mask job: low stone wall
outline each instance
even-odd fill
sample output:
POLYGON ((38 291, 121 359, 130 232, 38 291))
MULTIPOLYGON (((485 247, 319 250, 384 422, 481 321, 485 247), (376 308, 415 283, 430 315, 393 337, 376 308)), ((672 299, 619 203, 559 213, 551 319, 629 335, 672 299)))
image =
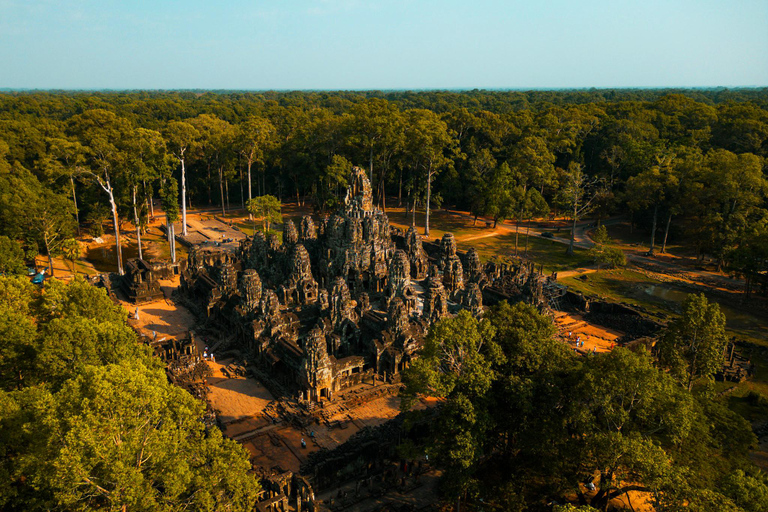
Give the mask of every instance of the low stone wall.
POLYGON ((367 427, 358 432, 343 444, 331 450, 321 450, 309 454, 308 459, 301 467, 301 474, 307 476, 316 492, 327 490, 356 479, 363 479, 382 472, 388 467, 388 462, 400 460, 397 454, 397 444, 406 439, 418 441, 428 435, 427 425, 438 408, 418 412, 421 417, 417 422, 410 421, 407 430, 404 425, 406 414, 401 413, 393 419, 377 427, 367 427))
POLYGON ((649 317, 642 311, 630 305, 585 297, 583 294, 569 290, 565 293, 564 308, 582 314, 588 322, 625 333, 625 337, 620 341, 627 342, 639 338, 656 336, 663 326, 663 324, 649 317))

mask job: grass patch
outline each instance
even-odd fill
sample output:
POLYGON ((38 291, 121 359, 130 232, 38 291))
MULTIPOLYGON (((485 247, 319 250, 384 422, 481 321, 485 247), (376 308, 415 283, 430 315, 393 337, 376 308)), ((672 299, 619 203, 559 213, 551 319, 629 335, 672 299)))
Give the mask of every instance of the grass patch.
MULTIPOLYGON (((486 227, 485 220, 481 218, 474 224, 472 219, 463 215, 443 210, 435 210, 430 213, 430 240, 439 240, 447 232, 453 233, 459 250, 466 250, 472 247, 476 248, 483 262, 495 256, 513 257, 515 253, 515 233, 500 229, 501 222, 497 228, 486 227)), ((586 250, 577 248, 574 255, 566 255, 566 244, 533 236, 529 237, 527 255, 525 251, 526 237, 522 231, 518 239, 518 256, 531 260, 544 267, 545 273, 558 272, 583 267, 592 263, 588 257, 586 250)), ((404 217, 404 208, 387 208, 390 224, 405 230, 411 226, 411 215, 404 217)), ((419 232, 423 234, 424 212, 417 210, 416 222, 419 232)), ((563 236, 568 236, 568 232, 564 229, 563 236)))
MULTIPOLYGON (((445 233, 452 232, 457 240, 464 238, 480 236, 494 232, 492 228, 486 228, 484 219, 478 219, 477 224, 473 226, 473 220, 458 214, 442 210, 430 210, 430 231, 429 240, 440 239, 445 233)), ((406 231, 411 225, 412 214, 410 213, 405 217, 405 208, 387 208, 386 211, 390 224, 406 231)), ((416 220, 416 226, 419 232, 423 237, 425 221, 425 211, 417 209, 416 220)))
MULTIPOLYGON (((532 236, 528 240, 528 250, 526 255, 525 248, 525 236, 521 234, 518 241, 518 256, 531 260, 540 265, 544 265, 545 273, 558 272, 583 267, 593 263, 587 255, 587 250, 576 248, 574 255, 566 254, 567 245, 557 242, 532 236)), ((514 257, 515 233, 506 233, 501 235, 471 240, 457 244, 460 249, 466 250, 474 246, 477 250, 482 260, 486 261, 496 255, 514 257)))
POLYGON ((676 311, 670 302, 646 294, 643 290, 647 285, 662 284, 661 281, 648 277, 645 273, 629 268, 624 269, 602 270, 598 272, 583 275, 584 279, 576 277, 563 278, 561 282, 574 290, 590 296, 595 296, 616 302, 622 302, 641 307, 657 315, 667 315, 676 311))
MULTIPOLYGON (((626 251, 645 251, 649 249, 651 236, 649 229, 636 228, 632 229, 629 221, 613 224, 606 226, 609 237, 612 238, 614 244, 626 251)), ((665 249, 667 253, 679 256, 695 257, 695 250, 685 238, 678 236, 676 237, 670 236, 665 249)), ((655 241, 656 245, 656 250, 660 250, 663 240, 663 229, 659 227, 655 241)))

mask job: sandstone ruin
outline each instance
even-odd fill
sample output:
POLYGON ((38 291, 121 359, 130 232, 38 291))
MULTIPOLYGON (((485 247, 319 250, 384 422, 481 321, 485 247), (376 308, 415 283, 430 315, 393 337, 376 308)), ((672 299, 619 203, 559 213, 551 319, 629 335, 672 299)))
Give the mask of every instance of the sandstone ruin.
POLYGON ((237 252, 210 246, 192 248, 181 276, 181 290, 197 312, 223 331, 236 334, 238 349, 269 377, 269 388, 275 395, 292 397, 309 404, 330 400, 342 389, 366 381, 396 382, 418 352, 431 324, 464 308, 476 315, 482 315, 484 306, 503 300, 525 300, 545 309, 565 291, 550 277, 544 277, 532 264, 492 263, 482 264, 474 248, 465 253, 458 251, 453 235, 447 233, 440 241, 423 241, 414 227, 405 232, 391 228, 386 213, 373 206, 370 183, 363 169, 352 168, 346 198, 336 213, 316 223, 309 215, 302 218, 298 227, 290 220, 285 221, 281 243, 275 235, 259 233, 242 241, 237 252))

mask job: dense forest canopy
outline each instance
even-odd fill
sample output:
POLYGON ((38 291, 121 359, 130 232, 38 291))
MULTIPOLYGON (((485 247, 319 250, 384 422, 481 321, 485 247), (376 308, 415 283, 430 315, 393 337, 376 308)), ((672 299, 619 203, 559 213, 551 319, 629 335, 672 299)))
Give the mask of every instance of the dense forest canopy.
MULTIPOLYGON (((368 170, 376 204, 404 206, 406 216, 423 210, 427 235, 430 209, 449 205, 496 222, 558 215, 573 220, 625 215, 647 235, 650 252, 664 252, 669 239, 685 237, 701 256, 750 279, 768 270, 768 89, 636 90, 550 91, 212 92, 11 92, 0 95, 0 273, 24 273, 24 261, 37 254, 70 254, 75 233, 84 228, 99 237, 108 222, 118 244, 121 230, 131 229, 139 240, 155 205, 161 206, 169 224, 185 217, 189 209, 280 211, 273 197, 312 206, 320 214, 332 211, 342 198, 351 164, 368 170)), ((724 317, 702 296, 687 299, 681 315, 660 339, 658 361, 646 353, 623 350, 578 359, 553 337, 551 322, 529 307, 501 304, 480 320, 465 314, 441 322, 429 333, 425 351, 408 372, 406 401, 425 393, 442 399, 436 434, 426 450, 443 470, 446 496, 472 500, 492 496, 508 510, 540 509, 593 474, 603 484, 593 505, 606 509, 610 500, 635 488, 651 493, 658 510, 765 510, 768 493, 765 478, 747 459, 755 440, 748 424, 716 398, 709 383, 724 343, 724 317), (705 333, 694 347, 690 331, 705 333)), ((13 484, 0 498, 0 506, 11 509, 99 507, 148 509, 241 509, 256 492, 241 449, 199 425, 201 405, 169 385, 106 296, 78 280, 67 287, 53 280, 42 292, 21 278, 1 277, 0 286, 1 391, 2 475, 13 484), (93 431, 126 428, 131 451, 142 434, 152 437, 158 457, 142 467, 95 464, 79 450, 98 452, 122 465, 123 457, 93 431), (133 422, 132 409, 144 410, 154 423, 133 422), (95 399, 105 404, 97 415, 87 412, 95 399)))
POLYGON ((127 312, 108 297, 105 291, 79 279, 69 284, 52 279, 43 290, 22 277, 0 277, 0 455, 0 509, 11 510, 250 510, 258 489, 245 450, 235 442, 224 438, 218 428, 206 428, 202 421, 205 405, 185 390, 169 383, 160 360, 152 355, 148 346, 140 343, 134 330, 126 324, 127 312))
POLYGON ((722 89, 678 90, 648 89, 537 91, 434 91, 146 92, 10 92, 0 95, 0 181, 7 193, 0 204, 1 234, 18 241, 29 251, 60 252, 64 240, 81 224, 100 225, 109 219, 115 232, 129 219, 138 236, 151 208, 148 197, 178 197, 181 218, 189 207, 244 208, 248 199, 269 194, 328 212, 339 202, 345 181, 344 165, 357 164, 369 169, 377 204, 430 210, 447 204, 498 221, 511 218, 520 221, 553 213, 577 219, 630 213, 633 224, 647 230, 651 249, 664 251, 668 239, 687 233, 701 255, 746 274, 757 272, 766 262, 766 157, 768 153, 768 89, 722 89), (68 215, 76 222, 55 221, 68 215))
MULTIPOLYGON (((683 317, 672 324, 662 346, 666 356, 656 362, 643 346, 578 357, 557 337, 551 320, 529 305, 501 303, 491 308, 480 321, 464 311, 431 327, 422 354, 405 372, 404 409, 422 394, 442 399, 425 446, 402 446, 404 455, 423 450, 444 471, 440 482, 443 493, 470 508, 509 510, 576 510, 554 506, 565 501, 578 502, 584 512, 612 510, 610 501, 640 490, 657 511, 734 512, 765 510, 768 505, 768 479, 749 459, 748 450, 756 442, 748 422, 727 408, 713 391, 711 381, 697 378, 697 386, 689 391, 690 374, 676 372, 683 360, 697 360, 679 344, 682 332, 696 323, 703 340, 701 346, 716 352, 724 341, 721 330, 725 324, 718 307, 701 296, 691 296, 685 301, 683 317), (594 483, 597 492, 590 492, 587 483, 594 483)), ((424 415, 424 411, 410 411, 413 416, 424 415)))

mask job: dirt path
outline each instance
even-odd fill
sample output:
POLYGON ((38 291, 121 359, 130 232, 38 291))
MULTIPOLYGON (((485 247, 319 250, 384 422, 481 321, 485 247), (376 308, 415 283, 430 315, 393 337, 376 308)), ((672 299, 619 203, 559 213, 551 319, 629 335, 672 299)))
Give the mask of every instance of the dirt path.
POLYGON ((466 242, 485 238, 498 236, 504 232, 498 228, 492 232, 479 235, 460 237, 456 238, 456 242, 466 242))
POLYGON ((194 327, 196 320, 193 314, 183 306, 178 305, 171 300, 172 293, 179 285, 180 277, 175 275, 173 279, 161 280, 159 282, 164 295, 163 299, 139 305, 120 300, 121 305, 131 314, 130 325, 143 334, 152 337, 155 333, 157 338, 176 338, 186 336, 190 329, 194 327), (138 319, 135 317, 138 310, 138 319))
MULTIPOLYGON (((691 268, 683 264, 664 260, 659 257, 651 257, 635 252, 625 252, 628 261, 640 267, 667 275, 672 278, 682 282, 730 292, 743 290, 744 285, 743 280, 704 270, 691 268)), ((579 248, 588 249, 594 245, 588 234, 592 231, 593 221, 584 221, 577 224, 574 239, 574 246, 579 248)), ((518 232, 522 234, 528 227, 499 223, 493 232, 478 236, 466 238, 461 241, 466 241, 499 235, 505 232, 518 232)), ((585 267, 563 272, 558 272, 558 277, 569 277, 574 275, 593 272, 593 268, 585 267)), ((566 245, 570 244, 570 238, 552 236, 549 240, 566 245)), ((608 226, 622 222, 623 218, 611 218, 602 223, 608 226)), ((536 228, 531 228, 529 235, 542 238, 542 231, 536 228)), ((475 219, 470 214, 459 212, 450 212, 453 214, 468 219, 475 219)))

